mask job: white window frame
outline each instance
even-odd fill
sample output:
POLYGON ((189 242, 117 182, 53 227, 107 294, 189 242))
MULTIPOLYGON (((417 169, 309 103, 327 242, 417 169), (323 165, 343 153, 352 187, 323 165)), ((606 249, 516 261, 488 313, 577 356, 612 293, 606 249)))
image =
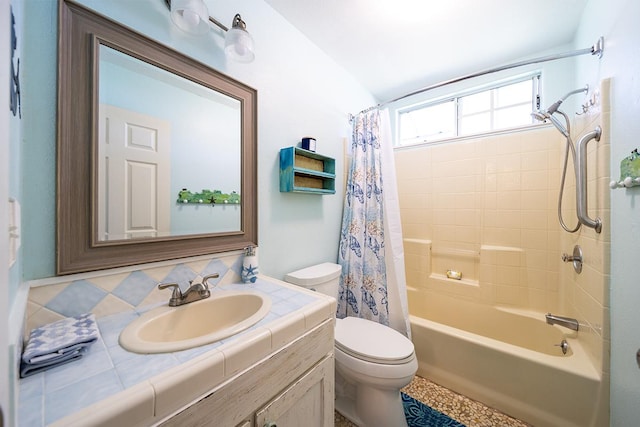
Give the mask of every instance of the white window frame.
POLYGON ((493 105, 493 96, 492 96, 490 113, 492 117, 492 129, 485 132, 461 135, 460 130, 461 112, 460 99, 465 97, 483 92, 486 92, 503 87, 516 84, 529 80, 533 80, 532 88, 531 107, 532 112, 540 109, 541 101, 542 71, 538 70, 496 81, 490 83, 436 98, 401 108, 396 111, 396 147, 404 147, 422 144, 434 144, 453 139, 475 137, 481 135, 493 134, 535 125, 533 118, 530 125, 521 125, 507 128, 493 129, 493 118, 495 111, 500 110, 493 105), (455 121, 455 131, 456 135, 453 137, 402 144, 400 132, 401 115, 407 113, 417 110, 434 106, 454 101, 455 121))

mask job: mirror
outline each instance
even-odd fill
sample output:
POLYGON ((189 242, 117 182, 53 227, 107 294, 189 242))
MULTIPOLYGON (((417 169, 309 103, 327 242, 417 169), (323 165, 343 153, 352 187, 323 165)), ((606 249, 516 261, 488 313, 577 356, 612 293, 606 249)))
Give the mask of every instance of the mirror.
POLYGON ((104 45, 100 44, 98 55, 99 61, 98 164, 97 224, 99 241, 214 233, 240 230, 241 205, 239 197, 241 162, 240 101, 104 45))
POLYGON ((62 1, 59 16, 57 211, 57 274, 66 274, 234 250, 257 244, 256 149, 256 122, 257 94, 255 90, 200 63, 73 2, 62 1))

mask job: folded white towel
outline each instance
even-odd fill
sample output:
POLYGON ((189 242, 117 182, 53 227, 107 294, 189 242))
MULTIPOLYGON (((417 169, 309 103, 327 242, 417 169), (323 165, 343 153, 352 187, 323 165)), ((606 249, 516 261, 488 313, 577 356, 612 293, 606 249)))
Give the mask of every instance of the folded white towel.
POLYGON ((68 318, 37 328, 31 331, 29 339, 22 355, 21 376, 24 377, 71 361, 81 357, 88 347, 100 337, 94 314, 88 313, 82 315, 68 318))

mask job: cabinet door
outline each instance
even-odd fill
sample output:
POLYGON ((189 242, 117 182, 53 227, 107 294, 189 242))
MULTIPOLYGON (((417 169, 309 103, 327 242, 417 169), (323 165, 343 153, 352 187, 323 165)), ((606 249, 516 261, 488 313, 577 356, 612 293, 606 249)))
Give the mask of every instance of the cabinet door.
POLYGON ((256 427, 297 427, 301 426, 310 427, 329 427, 334 425, 334 358, 332 354, 325 358, 262 408, 256 412, 256 427))

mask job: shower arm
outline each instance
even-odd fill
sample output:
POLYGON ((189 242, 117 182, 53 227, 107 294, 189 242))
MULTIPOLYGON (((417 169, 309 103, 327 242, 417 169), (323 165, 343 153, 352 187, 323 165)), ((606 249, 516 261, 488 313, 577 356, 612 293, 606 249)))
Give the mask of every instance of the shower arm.
POLYGON ((576 147, 576 201, 577 215, 580 223, 591 228, 595 229, 596 233, 600 233, 602 228, 602 220, 598 217, 594 220, 588 217, 587 188, 587 143, 593 139, 599 142, 602 131, 600 126, 597 126, 595 130, 586 134, 577 142, 576 147))
POLYGON ((549 107, 546 111, 549 115, 551 115, 558 111, 559 106, 563 103, 566 99, 575 94, 584 93, 588 93, 589 87, 587 84, 585 87, 571 91, 565 95, 549 107))

